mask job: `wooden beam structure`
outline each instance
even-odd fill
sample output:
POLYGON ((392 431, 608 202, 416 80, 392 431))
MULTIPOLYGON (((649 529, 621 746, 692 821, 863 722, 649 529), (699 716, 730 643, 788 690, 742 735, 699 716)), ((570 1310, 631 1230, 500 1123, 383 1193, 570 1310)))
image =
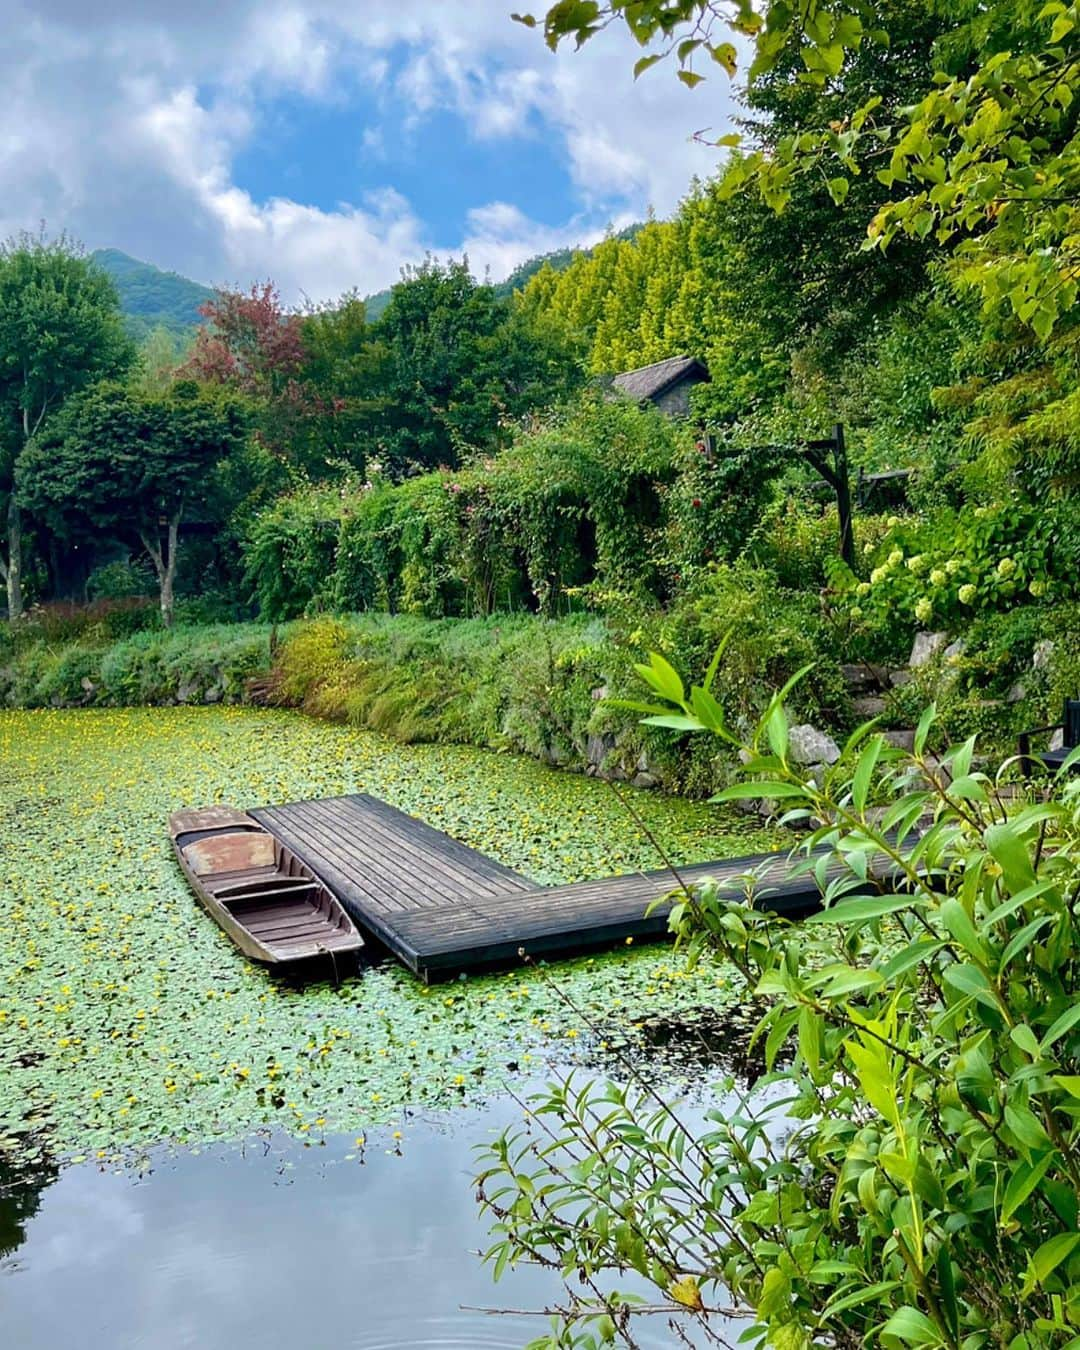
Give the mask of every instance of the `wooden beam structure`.
MULTIPOLYGON (((424 980, 446 978, 462 971, 516 962, 523 951, 535 959, 614 944, 627 938, 657 940, 667 935, 668 904, 645 916, 650 903, 669 892, 676 883, 668 869, 544 888, 459 841, 365 793, 256 809, 249 813, 284 844, 333 890, 358 926, 388 949, 424 980)), ((679 869, 687 883, 714 877, 733 897, 743 893, 746 873, 763 869, 757 888, 762 906, 793 918, 820 908, 820 893, 813 875, 792 876, 793 865, 786 854, 772 853, 695 865, 679 869)))

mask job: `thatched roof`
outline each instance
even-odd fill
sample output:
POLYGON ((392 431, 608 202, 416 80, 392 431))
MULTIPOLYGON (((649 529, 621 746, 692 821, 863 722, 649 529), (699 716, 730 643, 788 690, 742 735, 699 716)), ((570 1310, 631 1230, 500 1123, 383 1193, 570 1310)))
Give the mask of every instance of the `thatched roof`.
POLYGON ((645 367, 618 374, 612 380, 613 387, 622 393, 640 402, 649 399, 656 400, 673 386, 689 379, 696 383, 708 381, 710 377, 707 367, 697 358, 688 356, 677 356, 645 367))

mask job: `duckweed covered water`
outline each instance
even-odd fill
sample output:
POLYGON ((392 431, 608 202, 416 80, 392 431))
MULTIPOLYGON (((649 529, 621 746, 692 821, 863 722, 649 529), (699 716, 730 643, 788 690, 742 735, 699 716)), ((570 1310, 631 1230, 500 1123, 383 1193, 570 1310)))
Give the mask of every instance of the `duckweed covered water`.
MULTIPOLYGON (((146 710, 0 713, 0 1144, 25 1155, 30 1138, 61 1159, 111 1159, 163 1141, 191 1143, 273 1127, 306 1140, 393 1123, 405 1109, 475 1104, 538 1072, 546 1060, 591 1054, 589 1020, 633 1039, 635 1022, 650 1015, 721 1006, 731 993, 725 974, 707 968, 689 975, 666 947, 628 949, 552 967, 585 1016, 569 1015, 541 971, 526 970, 427 988, 390 962, 340 984, 291 982, 246 962, 197 905, 174 860, 164 828, 170 810, 220 801, 250 805, 365 789, 543 882, 554 883, 662 864, 607 786, 520 759, 446 746, 400 746, 373 735, 285 714, 233 709, 146 710)), ((675 859, 687 862, 773 847, 776 837, 705 805, 634 792, 635 805, 675 859)))

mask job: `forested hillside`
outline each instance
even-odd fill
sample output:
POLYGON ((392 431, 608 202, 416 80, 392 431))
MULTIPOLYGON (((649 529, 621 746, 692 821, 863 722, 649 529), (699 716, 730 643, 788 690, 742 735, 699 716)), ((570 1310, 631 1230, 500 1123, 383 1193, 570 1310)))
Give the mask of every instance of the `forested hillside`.
POLYGON ((173 272, 163 270, 150 263, 142 262, 116 249, 98 249, 91 254, 92 259, 111 279, 116 289, 129 331, 136 340, 142 340, 156 328, 164 328, 173 338, 186 339, 202 320, 198 309, 215 295, 211 289, 173 272))
MULTIPOLYGON (((542 269, 547 268, 555 272, 563 272, 579 257, 590 257, 596 249, 592 248, 566 248, 533 257, 518 265, 503 281, 494 283, 494 290, 497 296, 506 299, 522 289, 542 269)), ((368 319, 373 321, 379 318, 390 301, 392 287, 367 296, 364 302, 368 319)), ((633 224, 609 236, 614 240, 625 241, 633 238, 643 226, 639 224, 633 224)))

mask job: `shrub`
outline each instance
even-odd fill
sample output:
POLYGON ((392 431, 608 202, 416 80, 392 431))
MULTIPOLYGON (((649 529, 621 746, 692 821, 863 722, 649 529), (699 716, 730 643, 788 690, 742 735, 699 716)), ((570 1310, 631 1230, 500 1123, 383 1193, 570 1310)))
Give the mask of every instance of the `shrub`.
POLYGON ((801 716, 835 723, 843 720, 848 701, 838 665, 845 655, 837 649, 834 632, 823 617, 818 596, 779 587, 770 572, 742 562, 734 565, 715 564, 705 571, 664 611, 648 616, 609 597, 616 610, 617 631, 637 653, 649 647, 677 657, 688 669, 705 668, 722 640, 726 642, 714 688, 731 721, 746 727, 753 725, 775 688, 806 664, 815 669, 794 695, 801 716))
MULTIPOLYGON (((795 928, 709 881, 676 894, 670 923, 692 959, 720 959, 738 968, 760 1017, 755 1033, 769 1071, 749 1095, 729 1081, 726 1102, 695 1132, 631 1065, 627 1085, 556 1082, 530 1099, 528 1120, 488 1148, 478 1187, 495 1239, 487 1256, 497 1268, 525 1259, 577 1277, 570 1300, 536 1348, 633 1343, 637 1299, 606 1289, 629 1269, 657 1291, 647 1303, 681 1318, 685 1342, 699 1329, 711 1343, 724 1343, 732 1315, 745 1321, 740 1342, 796 1350, 822 1344, 1020 1349, 1072 1344, 1080 1327, 1080 1008, 1076 1000, 1080 968, 1080 780, 1065 775, 1031 795, 1000 792, 1000 782, 973 770, 973 739, 937 760, 927 753, 934 725, 924 717, 910 756, 862 732, 818 786, 787 759, 787 720, 777 700, 744 750, 749 779, 719 795, 723 799, 780 798, 810 831, 796 869, 820 876, 824 909, 795 928)), ((676 717, 733 741, 728 728, 699 694, 692 703, 655 662, 652 692, 676 717)))
POLYGON ((893 518, 892 528, 870 557, 869 579, 864 581, 834 573, 844 593, 840 608, 853 620, 865 651, 885 659, 901 653, 915 628, 944 628, 954 632, 967 627, 975 617, 1033 601, 1072 598, 1080 586, 1079 558, 1069 543, 1070 536, 1059 530, 1056 514, 1017 498, 985 506, 967 506, 956 512, 943 510, 928 518, 893 518))
POLYGON ((90 601, 123 599, 133 597, 153 597, 157 590, 157 581, 152 569, 147 563, 127 558, 105 564, 93 570, 88 578, 86 588, 90 601))
POLYGON ((278 502, 254 520, 245 548, 245 571, 264 617, 279 620, 326 610, 378 610, 435 618, 536 610, 550 618, 571 608, 582 588, 594 583, 661 598, 710 561, 733 558, 757 523, 770 484, 770 465, 754 452, 726 450, 710 459, 691 446, 690 433, 655 410, 591 397, 545 424, 532 425, 505 453, 461 469, 426 474, 393 486, 381 478, 335 491, 309 490, 278 502))

